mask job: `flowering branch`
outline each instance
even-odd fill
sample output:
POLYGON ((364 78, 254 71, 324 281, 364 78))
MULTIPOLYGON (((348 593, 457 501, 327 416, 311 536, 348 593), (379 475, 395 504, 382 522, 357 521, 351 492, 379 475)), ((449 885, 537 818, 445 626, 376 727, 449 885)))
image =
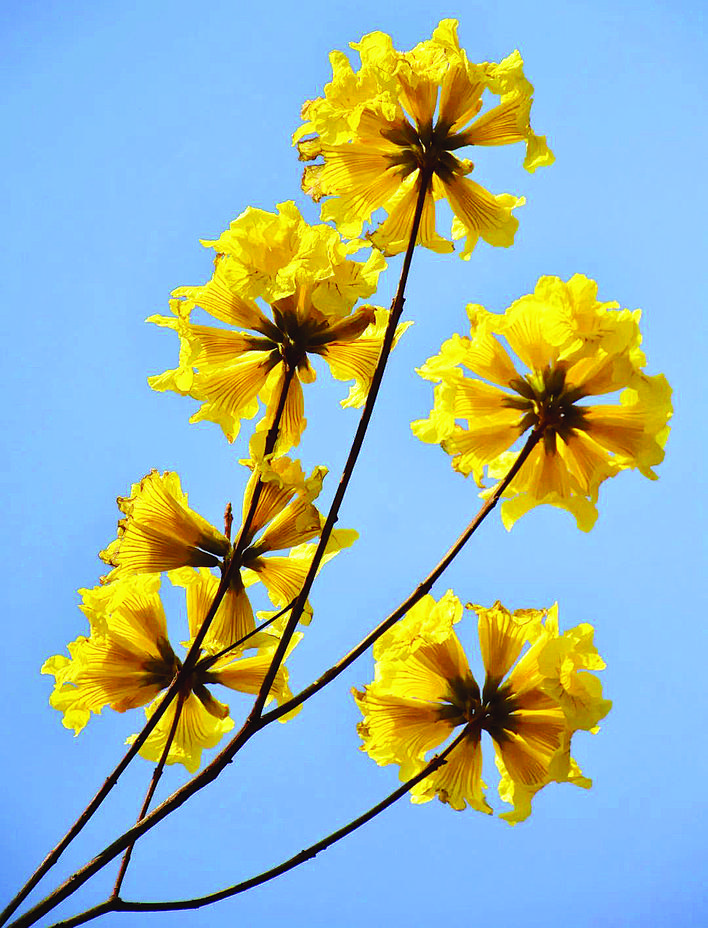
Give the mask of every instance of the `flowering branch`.
MULTIPOLYGON (((301 615, 329 539, 338 517, 338 513, 366 434, 404 303, 404 294, 431 174, 421 173, 419 193, 409 241, 380 354, 354 440, 321 534, 320 540, 299 596, 295 604, 251 713, 239 732, 228 746, 205 770, 190 782, 195 783, 226 755, 226 759, 213 776, 217 775, 258 728, 255 723, 260 716, 269 692, 301 615)), ((193 668, 199 648, 226 592, 240 547, 245 544, 246 530, 253 519, 263 483, 259 480, 254 490, 249 511, 234 547, 234 554, 227 570, 223 573, 216 595, 182 668, 166 693, 164 699, 135 742, 129 759, 122 762, 121 773, 144 742, 178 692, 179 680, 193 668)), ((89 814, 81 822, 46 859, 23 889, 0 915, 0 926, 4 923, 88 821, 118 779, 119 773, 107 788, 103 790, 93 799, 89 814)), ((284 409, 288 389, 295 372, 293 367, 287 365, 282 390, 274 420, 266 440, 264 456, 273 452, 277 438, 277 428, 284 409)), ((143 823, 152 820, 152 815, 143 819, 143 823)), ((190 793, 177 804, 185 801, 190 793)), ((176 798, 182 791, 173 794, 176 798)))
MULTIPOLYGON (((480 237, 495 246, 511 246, 519 222, 511 213, 524 201, 508 194, 494 195, 468 177, 474 165, 452 153, 469 146, 525 143, 528 171, 554 161, 545 139, 530 128, 531 86, 524 76, 518 51, 499 64, 472 65, 458 43, 455 20, 443 20, 425 45, 400 54, 383 33, 371 33, 358 47, 365 79, 352 84, 352 69, 342 56, 333 56, 333 77, 322 98, 306 102, 295 138, 303 161, 323 160, 305 169, 302 188, 314 198, 331 197, 321 212, 338 227, 308 227, 292 202, 279 204, 277 216, 248 208, 215 243, 215 272, 207 285, 175 290, 171 316, 148 320, 176 330, 180 338, 180 367, 149 379, 155 390, 175 389, 204 403, 195 418, 218 421, 230 442, 266 399, 264 459, 281 476, 301 467, 286 457, 273 461, 278 444, 297 445, 305 425, 301 386, 316 379, 307 354, 323 356, 338 379, 355 379, 345 405, 365 405, 325 522, 310 501, 320 490, 324 467, 306 480, 273 488, 254 459, 243 522, 232 544, 232 503, 224 512, 224 535, 192 512, 186 538, 156 530, 167 552, 162 562, 125 552, 149 536, 125 527, 148 496, 174 484, 177 495, 163 506, 185 514, 178 475, 152 473, 119 505, 128 518, 119 523, 118 537, 100 556, 116 568, 108 579, 149 588, 153 612, 134 619, 158 654, 138 653, 139 695, 119 699, 106 687, 103 704, 79 690, 91 678, 90 651, 110 642, 108 608, 103 632, 92 619, 92 638, 70 644, 71 660, 56 654, 42 668, 57 677, 51 705, 64 705, 64 724, 78 731, 104 704, 118 710, 157 702, 145 726, 94 799, 0 916, 3 925, 96 811, 136 753, 159 759, 135 824, 12 924, 26 928, 50 912, 114 859, 122 857, 113 891, 107 900, 54 926, 78 926, 109 912, 191 910, 252 889, 296 867, 364 825, 440 768, 466 736, 470 738, 437 780, 425 784, 423 796, 491 812, 484 795, 479 734, 484 730, 495 740, 503 800, 513 792, 511 823, 527 817, 534 794, 550 781, 588 784, 570 754, 570 738, 578 729, 594 730, 611 706, 593 685, 583 689, 579 672, 603 665, 585 625, 560 637, 553 608, 529 626, 529 611, 477 607, 485 681, 478 685, 452 628, 463 607, 451 591, 432 607, 429 591, 508 490, 502 514, 506 526, 531 506, 550 503, 572 511, 583 531, 593 526, 598 484, 621 469, 636 467, 650 477, 663 456, 671 393, 663 377, 646 377, 636 314, 613 314, 596 300, 596 284, 577 274, 567 284, 545 277, 501 319, 474 304, 468 307, 472 337, 450 341, 418 373, 439 383, 430 419, 413 424, 422 440, 441 444, 461 474, 503 476, 465 530, 410 595, 357 645, 300 693, 266 712, 268 698, 289 696, 284 662, 323 561, 371 420, 404 307, 405 293, 416 243, 444 253, 454 246, 435 231, 435 200, 446 198, 454 215, 452 239, 466 238, 462 258, 468 258, 480 237), (137 840, 219 776, 256 732, 289 715, 334 680, 376 642, 377 677, 355 697, 365 719, 359 727, 365 750, 379 763, 416 757, 424 768, 370 810, 273 868, 215 893, 182 901, 126 902, 119 895, 137 840), (203 684, 216 682, 257 695, 241 728, 209 765, 149 812, 171 749, 184 733, 192 696, 212 718, 206 737, 193 737, 183 761, 189 771, 197 770, 203 747, 212 747, 233 724, 228 707, 216 702, 203 684), (198 587, 187 594, 191 630, 196 631, 183 665, 170 648, 156 574, 174 568, 174 561, 198 587), (406 251, 389 318, 381 307, 352 307, 374 292, 384 257, 406 251), (230 652, 289 611, 279 638, 248 663, 240 686, 230 652), (256 624, 240 571, 252 568, 282 611, 240 638, 242 629, 256 624), (376 249, 363 264, 345 258, 359 248, 339 238, 357 238, 379 208, 389 216, 369 237, 376 249), (573 687, 557 671, 546 644, 568 649, 573 687), (216 635, 216 616, 228 592, 236 601, 226 633, 216 635), (578 405, 579 400, 623 390, 618 407, 578 405), (193 324, 189 318, 196 307, 238 331, 193 324), (517 677, 537 662, 539 685, 519 689, 517 677), (423 755, 450 737, 459 724, 463 730, 427 765, 423 755), (298 493, 290 525, 276 505, 298 493), (169 733, 155 728, 176 699, 169 733), (262 512, 270 511, 270 526, 253 545, 262 512), (290 547, 296 562, 260 555, 290 547), (265 577, 287 561, 282 587, 265 577), (310 544, 296 551, 293 542, 320 535, 313 555, 310 544), (520 375, 500 336, 528 370, 520 375), (254 299, 267 300, 274 320, 266 319, 254 299), (479 115, 489 93, 499 97, 499 104, 479 115), (518 455, 508 449, 529 429, 527 440, 518 455), (529 480, 511 483, 528 460, 529 480), (403 704, 413 713, 396 732, 403 704), (527 644, 525 663, 511 666, 527 644), (270 373, 282 364, 277 389, 270 373), (476 377, 460 376, 461 363, 476 377)), ((111 607, 127 587, 108 592, 111 607)))
POLYGON ((255 733, 300 705, 335 679, 393 625, 417 602, 421 599, 457 555, 498 502, 506 488, 519 471, 543 434, 542 427, 533 430, 506 476, 496 487, 475 517, 437 565, 406 600, 350 652, 307 688, 287 702, 257 718, 248 717, 234 738, 209 765, 108 846, 82 868, 77 871, 52 893, 13 923, 13 928, 27 928, 66 898, 146 832, 216 778, 255 733))

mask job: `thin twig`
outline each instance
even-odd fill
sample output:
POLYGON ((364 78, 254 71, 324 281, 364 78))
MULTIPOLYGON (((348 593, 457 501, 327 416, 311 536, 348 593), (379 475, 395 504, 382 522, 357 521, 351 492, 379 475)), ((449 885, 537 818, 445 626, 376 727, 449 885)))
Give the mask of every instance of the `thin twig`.
MULTIPOLYGON (((185 697, 185 691, 181 690, 178 697, 174 715, 163 751, 153 773, 146 795, 137 819, 138 823, 146 815, 165 766, 176 732, 185 697)), ((112 898, 118 898, 122 884, 129 865, 135 843, 129 845, 124 854, 112 893, 112 898)))
POLYGON ((233 643, 216 653, 200 660, 199 667, 205 669, 212 665, 230 652, 241 646, 248 640, 268 627, 287 612, 293 606, 294 600, 291 600, 288 604, 268 619, 233 643))
POLYGON ((286 702, 262 715, 262 721, 267 724, 292 711, 336 678, 396 623, 428 592, 497 504, 504 491, 509 485, 542 437, 543 429, 538 427, 531 433, 506 476, 502 479, 474 518, 429 574, 401 604, 367 636, 347 654, 309 686, 286 702))
POLYGON ((446 763, 447 757, 467 735, 470 726, 466 726, 449 745, 437 755, 417 774, 405 782, 385 798, 361 815, 280 864, 244 881, 210 894, 186 900, 159 902, 134 902, 118 899, 111 899, 67 920, 56 923, 52 928, 73 928, 109 912, 152 912, 196 909, 242 893, 271 880, 306 862, 370 821, 405 795, 416 785, 446 763))
POLYGON ((124 911, 123 907, 125 903, 120 899, 110 898, 88 909, 81 913, 60 922, 54 924, 51 928, 72 928, 79 925, 84 924, 105 914, 112 912, 124 911))

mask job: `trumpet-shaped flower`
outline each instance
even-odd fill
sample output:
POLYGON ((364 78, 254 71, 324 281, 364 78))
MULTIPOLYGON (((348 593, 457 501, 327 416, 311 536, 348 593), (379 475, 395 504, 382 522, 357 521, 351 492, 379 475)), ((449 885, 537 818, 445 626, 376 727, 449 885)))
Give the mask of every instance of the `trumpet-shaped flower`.
POLYGON ((590 531, 596 519, 599 484, 624 469, 637 468, 650 479, 657 479, 652 468, 663 460, 671 410, 671 389, 663 376, 646 376, 639 327, 640 311, 618 310, 618 304, 597 302, 597 283, 577 274, 566 283, 554 277, 541 277, 533 294, 520 298, 501 317, 472 304, 467 307, 471 328, 470 337, 453 336, 418 372, 425 378, 436 382, 434 407, 428 419, 413 422, 413 431, 422 441, 437 442, 451 455, 454 469, 483 485, 484 470, 492 478, 504 478, 519 453, 511 448, 527 430, 539 429, 543 436, 503 494, 502 517, 507 528, 532 507, 546 502, 572 512, 581 530, 590 531), (590 405, 588 397, 618 395, 618 402, 590 405), (467 368, 474 377, 464 376, 461 367, 467 368), (514 356, 524 367, 518 369, 514 356))
MULTIPOLYGON (((70 657, 55 655, 44 662, 42 673, 55 675, 55 687, 50 699, 51 705, 63 713, 63 725, 78 734, 86 725, 92 713, 99 714, 106 705, 120 713, 144 705, 149 717, 162 699, 161 692, 169 686, 182 665, 168 640, 166 620, 159 593, 160 579, 156 574, 121 578, 107 587, 80 591, 90 614, 91 635, 79 637, 68 646, 70 657)), ((140 750, 141 756, 157 761, 162 755, 175 719, 175 713, 179 712, 166 763, 183 763, 191 773, 199 767, 202 749, 213 748, 234 725, 228 706, 216 699, 207 687, 214 683, 242 693, 257 693, 264 679, 278 643, 277 636, 261 633, 249 642, 249 647, 258 648, 254 655, 245 657, 242 647, 216 658, 203 656, 185 680, 178 696, 170 705, 140 750)), ((282 702, 290 697, 287 669, 282 665, 277 674, 269 697, 282 702)), ((188 600, 190 627, 195 623, 188 600)))
POLYGON ((414 787, 410 798, 418 804, 436 797, 458 811, 468 807, 490 814, 482 778, 482 732, 486 732, 494 742, 495 758, 501 775, 500 796, 515 808, 501 816, 513 824, 530 815, 532 797, 549 782, 570 782, 587 788, 591 785, 570 755, 571 736, 579 729, 595 730, 612 705, 602 698, 600 681, 590 672, 605 667, 594 646, 592 626, 581 625, 561 635, 558 630, 557 609, 508 611, 499 602, 490 608, 474 607, 479 619, 479 639, 486 676, 482 687, 476 682, 453 626, 462 616, 462 603, 449 590, 438 603, 428 594, 374 645, 375 680, 361 692, 352 691, 365 719, 358 726, 364 749, 378 764, 399 764, 401 781, 409 779, 427 765, 426 755, 447 740, 457 727, 466 726, 464 738, 448 756, 445 764, 414 787))
POLYGON ((301 112, 304 123, 293 136, 303 161, 323 160, 305 168, 302 188, 318 202, 322 197, 334 197, 323 204, 321 218, 334 221, 344 237, 356 238, 377 209, 384 209, 389 216, 369 238, 386 254, 395 254, 407 248, 421 184, 425 184, 424 204, 417 242, 437 252, 452 252, 453 245, 435 232, 435 200, 447 199, 454 214, 452 239, 467 238, 461 256, 468 259, 480 236, 491 245, 511 246, 518 223, 511 211, 525 201, 508 194, 494 195, 468 177, 474 168, 472 161, 460 159, 452 153, 469 146, 499 146, 522 142, 527 146, 524 167, 531 172, 555 160, 545 141, 531 130, 529 119, 534 89, 523 74, 523 62, 517 50, 500 63, 472 64, 458 44, 456 20, 442 20, 429 39, 408 52, 395 51, 390 35, 374 31, 350 46, 359 52, 362 67, 355 72, 344 54, 335 50, 330 56, 334 78, 325 88, 325 96, 306 102, 301 112), (500 99, 496 105, 483 111, 485 90, 500 99))
MULTIPOLYGON (((255 620, 245 586, 261 580, 275 606, 284 607, 298 595, 316 549, 308 542, 319 537, 324 520, 312 501, 320 494, 327 468, 317 466, 307 478, 298 462, 282 456, 260 466, 248 461, 253 471, 244 493, 243 518, 245 522, 259 478, 263 479, 256 509, 247 531, 239 531, 234 543, 189 507, 177 473, 153 471, 132 487, 130 497, 117 499, 125 518, 118 522, 118 536, 99 556, 114 568, 106 577, 107 582, 137 574, 168 571, 174 583, 187 588, 191 635, 195 635, 215 597, 220 582, 209 567, 230 568, 230 582, 205 639, 205 647, 215 651, 233 644, 255 629, 255 620), (289 554, 271 554, 289 550, 289 554)), ((332 532, 323 563, 356 539, 358 533, 343 528, 332 532)), ((308 622, 312 612, 307 608, 303 619, 308 622)))
MULTIPOLYGON (((389 315, 386 310, 368 305, 354 310, 355 303, 374 294, 385 260, 373 249, 364 263, 348 257, 361 246, 345 246, 335 230, 325 225, 308 226, 292 202, 280 204, 276 214, 249 208, 217 240, 204 243, 218 252, 213 278, 204 286, 179 288, 171 302, 172 316, 153 315, 148 321, 174 329, 181 340, 179 367, 148 379, 154 390, 173 390, 201 401, 202 406, 190 421, 210 420, 219 424, 230 442, 238 435, 241 420, 258 414, 259 400, 266 404, 266 415, 258 427, 265 430, 272 423, 289 370, 295 372, 290 380, 279 429, 278 450, 283 451, 298 443, 305 425, 302 384, 313 382, 316 375, 308 356, 322 356, 336 379, 355 381, 343 406, 360 406, 364 401, 377 363, 389 315), (191 319, 196 307, 230 328, 196 324, 191 319), (256 302, 260 299, 270 306, 271 319, 256 302)), ((406 326, 398 326, 397 336, 406 326)))

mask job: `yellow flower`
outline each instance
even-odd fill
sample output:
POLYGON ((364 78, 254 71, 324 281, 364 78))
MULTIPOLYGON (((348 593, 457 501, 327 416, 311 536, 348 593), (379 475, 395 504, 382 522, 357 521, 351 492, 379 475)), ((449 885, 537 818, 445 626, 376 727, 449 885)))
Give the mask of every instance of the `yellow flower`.
POLYGON ((608 713, 612 703, 603 699, 599 681, 589 671, 605 667, 592 642, 592 627, 586 624, 559 635, 556 605, 549 610, 521 610, 511 613, 498 602, 490 608, 473 606, 479 618, 479 638, 486 677, 482 688, 475 680, 453 626, 462 616, 462 603, 449 590, 438 603, 428 594, 374 645, 375 680, 361 692, 352 691, 365 719, 358 726, 364 749, 379 765, 398 763, 403 782, 426 766, 426 754, 440 746, 461 725, 467 726, 467 735, 448 757, 445 764, 411 790, 412 802, 427 802, 436 796, 457 811, 469 807, 490 814, 482 778, 482 732, 487 732, 493 740, 497 765, 501 773, 500 796, 515 807, 501 817, 513 824, 529 816, 533 795, 550 782, 571 782, 584 787, 591 786, 570 756, 570 739, 577 729, 597 730, 597 723, 608 713))
POLYGON ((471 64, 457 39, 457 20, 441 21, 431 38, 405 53, 394 50, 390 35, 374 31, 350 46, 359 52, 362 67, 355 73, 345 55, 335 50, 330 56, 334 78, 325 88, 325 96, 306 102, 301 113, 305 124, 293 135, 303 161, 310 161, 322 156, 323 162, 304 168, 303 189, 315 199, 334 196, 322 206, 322 220, 333 220, 344 237, 356 238, 375 211, 383 207, 389 216, 369 238, 386 254, 396 254, 406 248, 422 177, 427 185, 418 243, 439 252, 452 252, 452 244, 435 232, 435 200, 447 198, 454 214, 452 239, 467 238, 461 257, 468 259, 480 236, 491 245, 511 246, 518 223, 511 211, 525 201, 507 194, 495 196, 467 177, 475 167, 471 161, 458 159, 452 152, 467 146, 496 146, 525 142, 526 148, 525 168, 531 172, 555 160, 543 137, 536 136, 529 124, 533 88, 524 76, 522 58, 517 50, 500 63, 471 64), (481 114, 484 91, 499 97, 499 103, 481 114))
MULTIPOLYGON (((60 654, 49 658, 42 667, 42 673, 55 675, 55 687, 49 703, 63 713, 63 725, 78 734, 86 725, 92 713, 99 714, 105 705, 119 712, 143 706, 150 717, 162 698, 159 694, 170 685, 181 665, 168 639, 165 615, 159 595, 160 577, 148 574, 120 579, 108 587, 80 591, 91 615, 89 637, 81 636, 69 645, 70 659, 60 654)), ((141 756, 157 761, 163 752, 179 704, 180 714, 166 763, 183 763, 191 773, 199 767, 202 749, 214 747, 225 733, 234 727, 228 707, 213 697, 206 685, 219 684, 243 693, 256 693, 264 679, 278 643, 277 636, 261 633, 247 644, 258 649, 254 656, 243 657, 244 648, 236 649, 216 660, 205 655, 197 663, 193 672, 185 679, 180 700, 172 703, 140 750, 141 756)), ((269 696, 282 702, 290 697, 287 669, 280 667, 269 696)), ((189 613, 190 628, 195 620, 189 613)))
MULTIPOLYGON (((238 556, 230 540, 189 507, 177 473, 153 471, 132 487, 130 497, 117 499, 125 518, 118 522, 118 536, 99 556, 114 568, 104 580, 110 581, 137 574, 169 571, 173 583, 187 588, 191 635, 195 635, 213 600, 220 582, 208 568, 217 567, 223 570, 236 555, 239 565, 232 569, 231 582, 203 644, 213 652, 233 644, 254 629, 256 622, 244 587, 261 580, 275 606, 284 608, 299 592, 313 557, 316 545, 307 542, 319 537, 324 520, 312 501, 319 495, 327 469, 319 466, 306 478, 298 462, 281 456, 260 467, 248 462, 253 471, 244 495, 243 518, 247 515, 259 474, 264 482, 250 527, 241 542, 238 556), (290 549, 289 554, 265 555, 290 549)), ((343 529, 333 531, 323 563, 354 541, 358 533, 343 529)), ((303 619, 308 622, 312 612, 307 606, 303 619)))
POLYGON ((520 298, 501 317, 472 304, 466 307, 472 330, 469 337, 454 336, 418 372, 425 378, 436 382, 434 407, 428 419, 413 422, 413 432, 424 442, 439 442, 452 457, 453 468, 464 475, 472 474, 482 487, 485 467, 491 478, 504 478, 519 452, 510 449, 524 432, 536 427, 544 434, 503 495, 502 518, 507 528, 532 507, 546 502, 574 513, 579 528, 588 532, 596 521, 599 484, 622 470, 635 467, 650 479, 657 479, 652 468, 663 460, 671 411, 671 390, 664 376, 646 376, 639 327, 640 311, 618 310, 618 304, 597 302, 597 283, 577 274, 566 283, 554 277, 540 277, 533 294, 520 298), (587 397, 618 395, 619 402, 596 405, 586 404, 587 397), (518 371, 513 355, 522 362, 526 370, 518 371), (475 377, 464 377, 460 365, 468 369, 475 377))
MULTIPOLYGON (((308 226, 292 202, 279 204, 277 214, 249 208, 215 241, 203 242, 217 250, 215 273, 207 285, 177 289, 170 304, 174 316, 152 316, 148 321, 174 329, 180 337, 180 367, 148 379, 154 390, 173 390, 203 402, 191 421, 210 420, 219 424, 230 442, 238 435, 241 419, 254 417, 259 411, 259 398, 266 406, 266 415, 258 427, 266 430, 272 421, 284 383, 287 365, 296 373, 290 384, 280 426, 278 449, 284 451, 298 443, 305 425, 302 383, 311 383, 316 376, 308 355, 322 356, 336 379, 355 381, 343 406, 360 406, 364 402, 380 352, 389 314, 385 309, 366 305, 353 311, 356 302, 375 293, 379 274, 385 266, 384 258, 373 249, 364 263, 348 258, 362 243, 345 246, 335 230, 325 225, 308 226), (196 307, 236 330, 192 323, 191 316, 196 307), (270 305, 272 319, 264 313, 257 300, 270 305)), ((398 326, 398 337, 406 326, 398 326)))
POLYGON ((125 517, 118 522, 117 538, 98 554, 102 560, 115 568, 106 579, 111 580, 138 572, 160 572, 184 566, 217 566, 230 550, 230 540, 201 516, 189 507, 187 495, 182 491, 179 476, 172 472, 159 473, 153 470, 138 483, 132 485, 130 496, 117 498, 118 507, 125 517))

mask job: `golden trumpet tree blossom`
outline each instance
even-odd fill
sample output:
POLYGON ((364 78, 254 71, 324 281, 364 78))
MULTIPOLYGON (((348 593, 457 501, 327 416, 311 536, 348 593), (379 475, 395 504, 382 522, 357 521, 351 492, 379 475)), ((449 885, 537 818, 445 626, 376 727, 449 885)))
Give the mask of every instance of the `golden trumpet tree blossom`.
MULTIPOLYGON (((149 717, 162 699, 160 693, 169 686, 182 665, 168 639, 166 619, 159 593, 160 578, 152 573, 118 579, 115 583, 92 590, 81 590, 83 606, 91 627, 89 637, 81 636, 67 646, 71 657, 56 654, 45 662, 41 672, 55 676, 55 687, 50 698, 51 705, 63 713, 63 725, 78 734, 86 725, 92 713, 99 714, 106 705, 119 713, 145 705, 149 717)), ((255 651, 251 656, 244 656, 244 648, 236 648, 217 659, 204 655, 185 679, 179 697, 172 702, 139 752, 146 759, 157 761, 163 753, 178 710, 179 714, 166 763, 182 763, 192 773, 199 768, 202 749, 214 747, 225 733, 234 727, 229 707, 215 698, 208 687, 217 684, 232 690, 250 694, 257 693, 265 677, 278 643, 278 636, 261 632, 247 643, 255 651)), ((287 668, 280 666, 269 697, 282 702, 290 697, 287 668)), ((189 628, 194 629, 196 620, 188 597, 189 628)))
POLYGON ((437 252, 451 252, 454 246, 436 232, 435 200, 447 199, 453 212, 452 239, 467 239, 461 257, 468 258, 480 237, 493 246, 511 246, 519 222, 511 212, 525 201, 508 194, 494 195, 469 177, 475 165, 453 153, 462 149, 524 143, 526 150, 524 166, 530 172, 555 160, 543 137, 535 135, 529 123, 534 88, 524 76, 522 58, 517 50, 500 63, 471 63, 459 45, 456 20, 442 20, 430 38, 406 53, 395 50, 390 36, 374 31, 350 46, 359 52, 362 67, 355 72, 344 54, 335 50, 330 56, 334 76, 322 97, 304 103, 301 116, 305 122, 294 135, 302 161, 322 160, 305 168, 302 186, 316 201, 329 196, 321 210, 322 220, 333 220, 344 237, 356 238, 378 209, 386 210, 388 217, 368 238, 386 254, 395 254, 406 249, 421 184, 425 184, 425 199, 417 242, 437 252), (485 94, 498 99, 495 105, 487 106, 485 94))
POLYGON ((592 671, 605 667, 593 644, 593 627, 585 624, 559 634, 556 605, 549 610, 506 610, 499 602, 490 608, 472 606, 478 616, 479 641, 486 675, 482 687, 475 679, 453 626, 461 619, 462 603, 449 591, 437 602, 428 594, 374 645, 375 680, 361 692, 352 691, 364 717, 358 728, 365 750, 379 765, 399 764, 401 781, 409 779, 427 765, 426 755, 444 743, 458 726, 466 726, 466 736, 447 758, 446 764, 416 785, 410 793, 413 803, 427 802, 436 796, 457 811, 469 807, 490 814, 482 778, 482 735, 485 731, 494 743, 495 759, 501 776, 499 794, 514 809, 501 816, 513 824, 529 816, 534 795, 549 782, 570 782, 586 788, 591 785, 570 755, 571 736, 579 729, 597 731, 597 723, 607 714, 612 704, 602 698, 601 684, 592 671))
MULTIPOLYGON (((210 420, 219 424, 230 442, 239 434, 241 419, 256 417, 262 401, 267 410, 258 427, 266 430, 273 420, 288 370, 293 371, 279 428, 278 450, 282 453, 298 443, 305 425, 302 384, 314 382, 316 374, 309 357, 323 357, 335 379, 355 381, 342 406, 363 405, 379 355, 389 315, 388 310, 368 305, 354 309, 356 302, 375 293, 379 275, 386 265, 380 253, 371 249, 365 262, 353 260, 350 255, 361 249, 362 243, 345 245, 332 227, 306 224, 293 202, 280 203, 276 214, 248 207, 216 241, 203 242, 217 251, 213 278, 203 286, 178 288, 170 303, 173 316, 152 315, 148 321, 174 329, 180 338, 179 367, 148 379, 153 390, 173 390, 203 403, 190 421, 210 420), (201 310, 225 328, 193 322, 194 310, 201 310)), ((398 327, 397 338, 407 326, 398 327)))
MULTIPOLYGON (((176 473, 153 471, 132 487, 130 496, 117 499, 125 518, 118 523, 118 536, 99 556, 114 568, 105 578, 108 582, 130 575, 168 571, 174 583, 186 587, 192 615, 200 625, 213 601, 220 581, 208 568, 231 569, 231 580, 205 639, 204 646, 215 651, 233 644, 255 628, 254 615, 245 587, 261 580, 275 606, 284 607, 298 595, 317 546, 308 542, 319 537, 324 520, 312 501, 320 494, 327 468, 317 466, 307 478, 298 462, 282 456, 265 465, 248 462, 253 471, 244 493, 243 518, 245 523, 259 475, 264 482, 249 530, 237 534, 234 542, 191 509, 176 473), (235 556, 239 564, 230 566, 235 556)), ((356 540, 357 532, 341 528, 332 533, 323 563, 356 540)), ((303 619, 308 622, 312 612, 307 608, 303 619)))
POLYGON ((532 507, 546 502, 572 512, 580 529, 590 531, 596 519, 599 484, 620 471, 635 468, 650 479, 657 479, 652 468, 663 460, 671 413, 671 390, 664 376, 645 375, 638 311, 620 310, 617 303, 598 303, 596 282, 577 274, 566 283, 555 277, 540 277, 533 294, 520 298, 502 315, 489 313, 481 306, 470 304, 467 308, 471 329, 469 337, 454 336, 417 371, 424 378, 436 382, 434 406, 428 419, 413 422, 413 432, 424 442, 439 442, 451 456, 454 469, 483 485, 484 470, 492 479, 506 476, 518 452, 510 449, 527 430, 538 429, 544 434, 505 492, 501 515, 507 528, 532 507), (591 397, 615 398, 615 402, 589 403, 591 397))

